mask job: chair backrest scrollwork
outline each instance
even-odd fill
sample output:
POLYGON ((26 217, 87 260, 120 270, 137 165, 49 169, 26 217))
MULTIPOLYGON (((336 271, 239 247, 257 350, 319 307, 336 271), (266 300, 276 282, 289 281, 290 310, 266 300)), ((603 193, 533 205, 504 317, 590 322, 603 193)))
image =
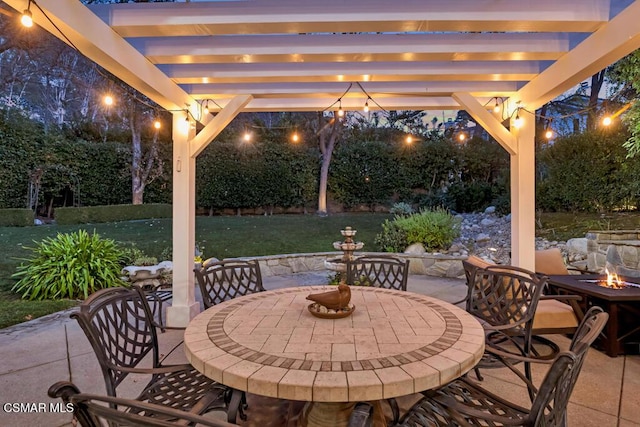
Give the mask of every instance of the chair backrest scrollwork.
POLYGON ((395 257, 387 256, 363 256, 347 263, 347 283, 350 285, 358 285, 369 286, 406 291, 407 285, 409 266, 409 261, 395 257))
POLYGON ((205 308, 211 307, 222 302, 236 297, 264 291, 259 264, 256 260, 247 261, 241 260, 225 260, 212 263, 201 269, 195 271, 196 279, 202 295, 205 308))

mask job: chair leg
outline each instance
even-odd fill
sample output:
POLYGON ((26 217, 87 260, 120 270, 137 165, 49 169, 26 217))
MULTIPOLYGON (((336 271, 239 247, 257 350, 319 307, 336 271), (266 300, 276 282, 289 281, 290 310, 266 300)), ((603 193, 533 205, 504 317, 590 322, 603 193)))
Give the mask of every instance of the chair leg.
POLYGON ((227 417, 229 423, 236 424, 237 418, 238 416, 244 421, 248 418, 244 412, 244 407, 246 407, 246 396, 245 392, 231 388, 230 393, 231 391, 228 401, 228 408, 227 417))
POLYGON ((474 367, 474 371, 476 376, 478 380, 479 381, 483 381, 484 379, 480 372, 479 368, 478 367, 474 367))
POLYGON ((400 413, 398 404, 395 398, 388 398, 387 401, 390 407, 392 414, 392 424, 390 425, 394 426, 398 424, 399 423, 400 413))

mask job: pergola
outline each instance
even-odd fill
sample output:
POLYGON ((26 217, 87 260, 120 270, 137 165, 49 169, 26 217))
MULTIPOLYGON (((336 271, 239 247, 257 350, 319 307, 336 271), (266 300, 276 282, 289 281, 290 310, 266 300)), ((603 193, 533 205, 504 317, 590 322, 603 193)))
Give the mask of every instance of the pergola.
MULTIPOLYGON (((357 88, 342 96, 351 83, 359 83, 374 100, 387 110, 465 109, 511 156, 512 264, 533 269, 535 231, 534 110, 624 56, 640 47, 640 0, 296 0, 196 0, 171 3, 138 3, 84 6, 79 0, 37 0, 38 7, 31 6, 34 22, 66 42, 66 37, 86 56, 173 113, 173 274, 174 300, 166 318, 171 326, 184 326, 200 309, 195 301, 192 270, 195 239, 195 158, 240 111, 322 111, 341 98, 342 109, 361 109, 369 98, 357 88), (503 126, 502 117, 514 117, 516 109, 525 123, 519 128, 503 126), (504 100, 505 111, 501 117, 487 110, 497 99, 504 100), (195 127, 181 128, 186 119, 199 121, 205 126, 197 135, 195 127), (208 105, 217 115, 203 114, 202 100, 216 100, 208 105)), ((20 13, 27 8, 28 0, 2 0, 20 13)))

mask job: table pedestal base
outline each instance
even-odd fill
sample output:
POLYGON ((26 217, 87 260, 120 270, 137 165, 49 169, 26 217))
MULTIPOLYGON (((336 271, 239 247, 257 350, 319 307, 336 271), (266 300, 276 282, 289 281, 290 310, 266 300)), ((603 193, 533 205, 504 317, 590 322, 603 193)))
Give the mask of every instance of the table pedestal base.
MULTIPOLYGON (((349 422, 350 415, 356 403, 328 402, 309 402, 304 406, 299 423, 299 427, 347 427, 349 422)), ((386 423, 380 400, 373 402, 368 402, 374 407, 372 425, 374 427, 386 427, 386 423)))

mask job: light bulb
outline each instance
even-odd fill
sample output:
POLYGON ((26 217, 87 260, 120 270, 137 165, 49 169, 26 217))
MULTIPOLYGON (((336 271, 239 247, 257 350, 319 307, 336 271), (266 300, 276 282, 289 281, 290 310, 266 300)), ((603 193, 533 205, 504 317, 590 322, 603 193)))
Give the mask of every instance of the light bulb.
POLYGON ((545 132, 545 138, 547 139, 551 139, 553 136, 554 135, 552 130, 551 129, 547 129, 545 132))
POLYGON ((465 141, 466 137, 466 136, 464 132, 463 132, 458 135, 458 139, 461 141, 465 141))
POLYGON ((407 144, 411 144, 413 141, 413 137, 410 135, 409 134, 406 138, 406 142, 407 144))
POLYGON ((207 114, 208 116, 209 112, 208 104, 204 107, 204 112, 206 116, 207 114))
POLYGON ((113 97, 109 95, 106 95, 103 101, 105 105, 109 106, 113 105, 114 101, 113 97))
POLYGON ((190 123, 188 117, 179 122, 179 128, 180 132, 184 134, 188 134, 190 127, 190 123))
POLYGON ((155 129, 160 129, 161 127, 161 122, 157 120, 155 120, 153 125, 155 129))
POLYGON ((344 109, 343 111, 341 107, 339 107, 338 111, 338 115, 339 117, 343 117, 344 115, 344 109))
POLYGON ((500 107, 497 101, 496 102, 496 103, 493 109, 494 114, 495 113, 499 113, 500 111, 500 107))
POLYGON ((523 124, 523 119, 520 118, 519 114, 516 114, 516 116, 513 123, 515 128, 519 128, 518 129, 522 127, 524 123, 523 124))
POLYGON ((364 112, 369 112, 369 110, 368 99, 365 103, 364 108, 363 107, 364 112))
POLYGON ((294 142, 298 142, 299 140, 299 136, 297 132, 294 132, 293 136, 292 134, 292 141, 294 142))
POLYGON ((243 136, 243 140, 246 142, 249 142, 251 139, 251 134, 247 131, 246 130, 243 136))
POLYGON ((602 124, 605 126, 610 126, 612 122, 612 118, 610 116, 606 116, 602 121, 602 124))
POLYGON ((25 9, 27 10, 24 10, 22 15, 21 17, 21 21, 22 25, 28 28, 32 27, 33 25, 33 21, 31 12, 29 9, 25 9))

